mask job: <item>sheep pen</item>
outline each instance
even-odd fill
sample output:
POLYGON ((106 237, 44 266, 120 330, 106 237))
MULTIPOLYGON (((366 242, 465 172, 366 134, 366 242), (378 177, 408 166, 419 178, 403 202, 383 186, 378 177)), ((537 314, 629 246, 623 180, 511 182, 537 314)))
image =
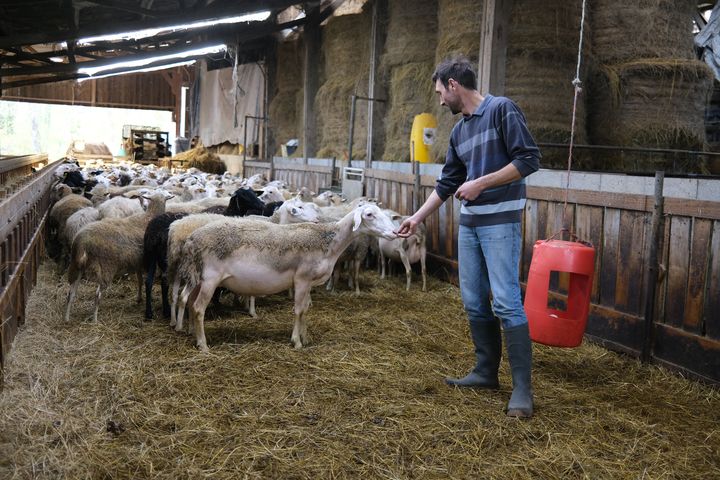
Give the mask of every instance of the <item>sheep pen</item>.
MULTIPOLYGON (((501 412, 511 392, 507 360, 502 359, 499 392, 452 389, 443 384, 444 376, 465 373, 473 361, 466 320, 457 287, 429 277, 427 293, 421 293, 416 281, 406 293, 404 275, 381 281, 375 272, 362 272, 363 291, 358 297, 342 283, 335 295, 316 287, 313 292, 313 307, 307 314, 313 341, 305 350, 293 350, 288 341, 292 325, 292 302, 283 294, 258 299, 259 320, 231 307, 232 299, 224 297, 221 305, 207 310, 211 354, 197 352, 190 337, 173 332, 165 321, 143 322, 143 311, 133 303, 133 279, 115 282, 104 299, 105 305, 97 323, 61 320, 68 284, 45 262, 28 303, 27 319, 7 360, 0 409, 0 478, 575 478, 717 478, 720 474, 720 392, 655 366, 644 366, 629 358, 588 343, 574 350, 534 346, 535 417, 527 422, 508 418, 501 412)), ((88 312, 92 309, 92 285, 82 285, 76 309, 88 312)))

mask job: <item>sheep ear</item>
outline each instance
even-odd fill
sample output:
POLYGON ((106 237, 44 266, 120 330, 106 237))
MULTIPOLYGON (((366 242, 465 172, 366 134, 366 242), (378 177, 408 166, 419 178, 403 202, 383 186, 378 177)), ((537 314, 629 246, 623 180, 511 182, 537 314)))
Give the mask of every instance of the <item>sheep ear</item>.
POLYGON ((355 210, 354 216, 354 220, 353 231, 355 231, 360 227, 362 220, 362 210, 363 209, 359 208, 355 210))

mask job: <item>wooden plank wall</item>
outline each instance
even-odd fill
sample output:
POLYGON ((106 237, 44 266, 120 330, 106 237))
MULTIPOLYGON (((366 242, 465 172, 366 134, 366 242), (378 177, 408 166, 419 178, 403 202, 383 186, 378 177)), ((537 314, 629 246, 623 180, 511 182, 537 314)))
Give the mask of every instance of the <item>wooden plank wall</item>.
MULTIPOLYGON (((275 161, 273 167, 274 173, 273 180, 281 180, 287 183, 291 189, 298 189, 304 186, 317 193, 320 188, 328 188, 332 185, 333 173, 333 166, 304 165, 295 163, 275 161)), ((256 174, 265 174, 266 178, 270 177, 271 166, 269 162, 245 161, 243 169, 246 178, 256 174)))
MULTIPOLYGON (((596 249, 596 264, 587 334, 611 348, 638 356, 643 344, 646 296, 648 289, 648 266, 653 198, 649 196, 575 190, 568 191, 568 207, 563 211, 564 189, 528 187, 528 200, 524 216, 521 280, 526 281, 532 255, 532 246, 538 239, 547 239, 567 225, 581 238, 592 243, 596 249)), ((686 371, 698 377, 720 384, 720 203, 668 198, 664 202, 664 235, 659 246, 661 275, 656 294, 652 353, 655 360, 686 371)), ((450 279, 457 280, 457 235, 459 220, 459 204, 455 199, 447 202, 427 220, 429 259, 446 270, 450 279)), ((412 213, 413 175, 379 170, 367 170, 367 196, 376 197, 387 207, 404 214, 412 213)), ((551 279, 549 297, 561 304, 566 300, 568 277, 561 274, 551 279)), ((422 176, 419 197, 420 205, 434 189, 435 177, 422 176)))
POLYGON ((132 74, 89 80, 83 82, 67 81, 27 86, 8 89, 2 92, 2 100, 11 100, 93 106, 166 110, 173 110, 176 105, 171 86, 164 79, 161 72, 149 72, 138 74, 132 74))
POLYGON ((51 186, 54 181, 53 175, 55 168, 62 163, 58 162, 31 175, 20 190, 15 191, 8 197, 0 200, 0 216, 3 220, 0 230, 0 371, 2 370, 5 360, 19 327, 24 323, 26 301, 36 281, 37 270, 44 254, 44 227, 50 205, 51 186))

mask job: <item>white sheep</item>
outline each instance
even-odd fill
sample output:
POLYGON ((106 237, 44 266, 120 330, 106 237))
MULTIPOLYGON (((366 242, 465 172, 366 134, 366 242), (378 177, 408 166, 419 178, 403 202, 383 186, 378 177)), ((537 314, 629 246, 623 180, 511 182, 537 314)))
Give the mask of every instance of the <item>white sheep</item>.
POLYGON ((377 206, 367 205, 355 209, 336 223, 320 224, 305 223, 289 225, 275 225, 270 223, 230 218, 211 223, 194 232, 184 244, 182 262, 190 276, 193 301, 191 305, 197 346, 201 351, 208 352, 204 329, 205 310, 217 286, 223 286, 240 295, 249 296, 271 295, 294 287, 295 302, 295 323, 291 339, 296 348, 301 348, 308 339, 304 315, 309 306, 311 288, 327 281, 339 256, 356 236, 365 233, 395 239, 395 225, 377 206))
MULTIPOLYGON (((402 262, 406 273, 406 290, 410 291, 411 278, 412 274, 411 265, 419 261, 421 264, 422 286, 422 291, 426 292, 426 228, 424 224, 419 224, 416 233, 406 238, 396 238, 391 240, 382 238, 378 239, 378 248, 380 256, 381 268, 381 279, 385 279, 386 258, 395 261, 402 262)), ((398 229, 403 221, 410 217, 402 216, 392 211, 390 215, 398 229)))
MULTIPOLYGON (((210 214, 191 215, 172 223, 169 230, 168 243, 168 277, 172 285, 171 326, 175 326, 176 331, 181 331, 183 327, 183 319, 185 307, 185 301, 179 301, 179 294, 184 272, 178 273, 182 250, 185 240, 197 229, 212 222, 226 218, 222 215, 210 214)), ((243 218, 278 224, 287 224, 308 222, 313 223, 318 223, 318 209, 314 204, 302 202, 291 201, 283 203, 270 217, 257 216, 241 217, 243 218)), ((249 297, 248 312, 252 317, 256 317, 254 297, 249 297)))

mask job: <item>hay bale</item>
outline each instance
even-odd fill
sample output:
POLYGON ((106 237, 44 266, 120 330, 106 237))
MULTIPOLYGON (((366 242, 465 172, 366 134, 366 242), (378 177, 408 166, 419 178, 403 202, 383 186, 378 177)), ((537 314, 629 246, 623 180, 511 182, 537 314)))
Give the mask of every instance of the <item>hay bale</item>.
POLYGON ((427 48, 435 44, 438 30, 437 0, 400 0, 389 3, 387 37, 381 61, 381 72, 388 81, 389 101, 385 118, 385 144, 383 159, 389 161, 410 161, 409 141, 414 116, 421 113, 433 113, 433 88, 431 80, 435 59, 435 48, 427 48))
POLYGON ((390 75, 390 103, 386 119, 386 139, 383 159, 387 161, 410 161, 410 148, 409 144, 412 125, 415 115, 432 111, 433 93, 431 78, 434 68, 432 63, 411 63, 393 68, 390 75))
POLYGON ((412 63, 432 61, 435 53, 430 47, 435 43, 438 30, 438 20, 437 16, 438 6, 437 0, 395 0, 389 3, 387 33, 385 51, 381 58, 381 69, 389 70, 396 66, 412 63))
MULTIPOLYGON (((365 11, 360 14, 332 17, 323 29, 323 37, 321 49, 324 75, 315 100, 317 127, 319 134, 318 157, 347 157, 348 132, 352 94, 367 96, 369 64, 370 11, 365 11)), ((367 124, 367 102, 358 101, 356 107, 353 152, 353 158, 364 158, 366 154, 367 124)))
MULTIPOLYGON (((574 92, 572 82, 576 74, 581 7, 580 3, 555 0, 551 2, 541 2, 537 0, 514 1, 508 35, 505 95, 515 101, 524 112, 530 129, 537 142, 566 143, 570 141, 574 92)), ((565 167, 567 163, 567 152, 563 149, 543 149, 542 167, 565 167)), ((587 143, 584 97, 580 96, 577 107, 574 142, 587 143)), ((587 163, 581 152, 575 152, 578 164, 587 163)), ((584 63, 580 78, 584 81, 586 68, 584 63)), ((584 42, 586 53, 590 47, 584 42)), ((586 23, 586 41, 589 36, 586 23)))
POLYGON ((226 170, 226 166, 219 156, 208 150, 200 141, 195 147, 184 152, 178 153, 169 159, 173 161, 181 161, 186 168, 190 168, 195 167, 205 172, 223 174, 226 170))
POLYGON ((593 35, 594 53, 600 63, 619 63, 640 58, 674 58, 689 59, 694 58, 692 26, 692 14, 697 5, 697 1, 685 0, 639 0, 631 2, 624 0, 595 0, 593 15, 593 35))
MULTIPOLYGON (((472 0, 438 0, 438 37, 435 55, 436 64, 445 59, 454 55, 463 55, 469 58, 474 65, 478 65, 479 53, 479 40, 482 28, 482 6, 472 0)), ((438 98, 433 99, 433 112, 437 120, 437 129, 435 141, 431 149, 431 158, 440 163, 444 162, 449 142, 451 130, 460 117, 452 115, 449 109, 440 105, 438 98)))
MULTIPOLYGON (((593 143, 626 146, 696 150, 702 150, 705 140, 704 112, 712 86, 713 74, 704 62, 696 60, 667 59, 663 60, 640 60, 614 65, 606 65, 599 69, 591 84, 593 102, 591 106, 590 127, 593 143)), ((666 159, 660 156, 645 156, 641 159, 626 154, 623 163, 614 166, 618 168, 644 171, 659 168, 670 168, 672 159, 666 159)), ((688 172, 702 170, 702 165, 684 165, 688 172)))
POLYGON ((302 131, 302 118, 303 114, 301 101, 299 108, 296 99, 303 86, 301 49, 298 41, 291 42, 278 42, 276 51, 277 65, 275 76, 275 82, 277 90, 269 106, 270 124, 270 131, 277 144, 276 152, 280 152, 280 144, 284 143, 293 138, 300 138, 302 131))

